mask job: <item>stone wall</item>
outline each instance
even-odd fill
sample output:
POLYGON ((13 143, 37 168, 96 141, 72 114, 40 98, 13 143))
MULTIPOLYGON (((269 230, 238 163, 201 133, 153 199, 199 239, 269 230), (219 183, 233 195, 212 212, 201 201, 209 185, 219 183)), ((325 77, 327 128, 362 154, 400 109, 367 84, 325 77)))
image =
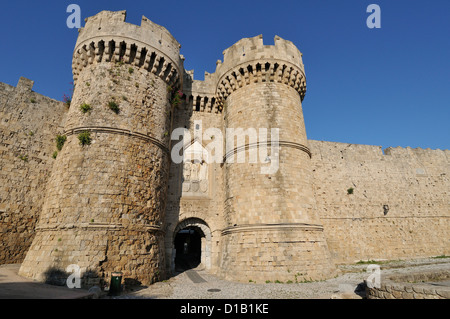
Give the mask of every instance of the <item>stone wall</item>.
MULTIPOLYGON (((202 231, 206 245, 202 251, 202 257, 205 257, 204 266, 209 270, 216 273, 219 269, 220 247, 221 231, 224 227, 223 210, 223 170, 219 163, 209 163, 205 157, 202 164, 207 169, 206 179, 187 178, 185 171, 187 166, 191 163, 192 155, 186 161, 178 164, 171 162, 170 179, 168 190, 168 202, 166 210, 166 234, 165 238, 166 256, 166 269, 169 271, 173 270, 175 254, 174 247, 174 240, 179 227, 187 222, 188 225, 198 227, 207 227, 207 231, 202 231), (196 188, 185 183, 193 183, 197 180, 206 186, 196 188), (210 233, 209 239, 205 233, 210 233)), ((190 145, 197 147, 199 151, 204 151, 203 147, 211 141, 211 137, 204 133, 209 128, 222 128, 222 115, 205 111, 194 111, 189 101, 183 104, 175 111, 173 128, 186 128, 190 133, 191 139, 188 143, 185 153, 189 153, 190 145), (199 125, 200 138, 195 139, 195 124, 199 125)), ((177 140, 173 140, 173 146, 181 142, 177 140)))
POLYGON ((43 203, 45 187, 50 175, 52 166, 55 160, 51 157, 56 149, 55 136, 62 132, 67 108, 64 103, 49 98, 32 91, 33 81, 21 77, 16 88, 0 82, 0 264, 22 262, 34 236, 34 229, 43 203))
POLYGON ((418 284, 415 285, 411 284, 406 285, 397 283, 387 283, 382 285, 378 288, 368 288, 366 292, 366 298, 369 299, 450 299, 450 289, 447 287, 440 287, 436 288, 429 285, 423 284, 422 285, 418 284))
POLYGON ((309 144, 311 148, 314 178, 314 184, 318 213, 323 223, 330 251, 336 263, 351 263, 361 260, 394 259, 449 255, 450 221, 450 150, 440 150, 401 148, 388 148, 383 153, 381 147, 376 146, 316 141, 309 140, 309 144))
POLYGON ((395 275, 388 278, 382 278, 380 285, 377 286, 373 285, 368 286, 366 281, 366 298, 369 299, 450 299, 450 286, 435 284, 430 284, 430 282, 435 283, 444 280, 448 280, 450 277, 450 271, 439 271, 437 272, 431 272, 413 273, 406 275, 395 275))
POLYGON ((64 129, 67 140, 54 165, 33 243, 20 269, 19 274, 39 280, 46 280, 49 270, 62 271, 72 264, 79 265, 83 274, 91 274, 82 282, 87 285, 96 278, 98 282, 108 279, 112 272, 121 271, 125 282, 150 284, 165 277, 164 244, 163 228, 170 160, 169 149, 173 110, 172 95, 177 85, 180 64, 179 46, 166 30, 143 19, 141 26, 126 24, 124 12, 102 12, 88 19, 85 27, 81 29, 73 57, 73 72, 76 86, 64 129), (79 134, 89 134, 91 142, 82 146, 79 134), (167 52, 157 50, 166 47, 167 52), (153 31, 153 36, 145 40, 153 31))
POLYGON ((315 203, 309 153, 301 103, 304 95, 305 76, 300 51, 291 43, 276 36, 274 46, 264 45, 261 36, 241 40, 224 51, 224 62, 217 67, 219 96, 223 99, 224 125, 226 129, 243 130, 236 138, 227 133, 227 152, 224 166, 225 196, 224 218, 227 227, 222 230, 222 249, 221 270, 225 278, 243 281, 253 280, 294 281, 299 276, 304 280, 316 280, 330 278, 335 274, 320 221, 315 213, 315 203), (268 134, 252 138, 249 131, 260 133, 260 129, 266 130, 268 134), (264 147, 268 148, 266 154, 260 150, 264 147), (274 137, 272 130, 278 130, 274 137))
POLYGON ((88 276, 87 282, 97 283, 114 271, 122 271, 126 279, 150 284, 174 269, 174 237, 181 228, 194 227, 202 237, 202 262, 206 268, 229 279, 299 281, 321 279, 334 275, 334 263, 351 263, 361 260, 410 258, 449 254, 450 175, 449 150, 390 148, 382 152, 381 147, 307 140, 302 109, 306 86, 302 55, 292 42, 275 37, 273 45, 263 45, 262 36, 243 39, 224 51, 224 61, 217 61, 215 73, 205 73, 205 81, 193 80, 193 71, 184 70, 179 44, 167 30, 143 17, 139 27, 125 22, 126 11, 103 11, 93 17, 89 17, 75 45, 72 67, 76 88, 69 112, 63 103, 42 96, 32 91, 32 81, 22 78, 16 88, 0 83, 0 263, 23 262, 20 274, 44 281, 51 271, 62 271, 70 264, 78 264, 88 276), (203 133, 209 128, 218 128, 226 138, 226 129, 268 129, 268 153, 251 164, 248 149, 262 145, 249 139, 223 156, 224 164, 204 160, 213 154, 203 153, 213 138, 203 133), (200 154, 200 160, 170 163, 170 150, 177 141, 170 141, 173 128, 186 128, 192 136, 185 146, 186 153, 200 154), (279 154, 271 154, 271 128, 279 129, 279 154), (54 160, 55 134, 66 134, 67 142, 54 160), (89 131, 92 144, 80 146, 78 134, 89 131), (183 89, 182 103, 175 105, 173 92, 183 89), (240 154, 246 154, 244 163, 236 163, 240 154), (196 139, 195 131, 200 129, 203 140, 196 139), (264 171, 270 167, 277 169, 274 174, 264 171))
MULTIPOLYGON (((224 163, 226 184, 225 193, 226 198, 224 216, 227 228, 222 231, 223 238, 221 267, 223 274, 226 278, 245 281, 252 280, 293 281, 299 276, 304 280, 317 280, 331 277, 334 273, 321 223, 316 216, 309 156, 299 93, 283 83, 268 83, 252 83, 237 90, 227 97, 224 110, 227 128, 263 128, 279 128, 280 147, 276 154, 271 151, 272 145, 268 146, 268 159, 259 157, 256 163, 250 163, 249 151, 245 150, 231 152, 235 163, 224 163), (241 152, 246 153, 245 163, 238 163, 237 159, 241 152), (273 172, 263 173, 268 166, 272 166, 273 172), (239 272, 232 271, 239 268, 239 272)), ((256 142, 247 140, 245 146, 256 142)), ((274 141, 273 137, 267 135, 267 140, 274 141)))
POLYGON ((111 271, 123 271, 125 277, 148 283, 160 278, 159 264, 163 264, 161 226, 163 222, 169 162, 168 145, 168 134, 163 133, 170 131, 170 121, 168 115, 171 111, 166 84, 158 77, 136 68, 132 75, 128 71, 129 65, 122 65, 112 62, 103 62, 87 68, 80 73, 65 128, 67 140, 54 165, 51 179, 48 186, 45 202, 38 225, 36 238, 20 270, 21 274, 41 280, 47 269, 56 267, 64 269, 71 264, 78 264, 83 271, 95 270, 100 278, 109 276, 111 271), (81 146, 77 135, 85 130, 91 133, 92 145, 81 146), (120 108, 118 115, 109 108, 109 102, 114 100, 120 108), (93 108, 84 114, 79 108, 85 102, 93 108), (103 230, 102 240, 93 240, 92 236, 98 233, 95 229, 103 230), (68 238, 67 230, 78 229, 73 238, 68 238), (48 240, 50 236, 61 238, 61 242, 48 240), (45 256, 41 261, 36 254, 45 256))

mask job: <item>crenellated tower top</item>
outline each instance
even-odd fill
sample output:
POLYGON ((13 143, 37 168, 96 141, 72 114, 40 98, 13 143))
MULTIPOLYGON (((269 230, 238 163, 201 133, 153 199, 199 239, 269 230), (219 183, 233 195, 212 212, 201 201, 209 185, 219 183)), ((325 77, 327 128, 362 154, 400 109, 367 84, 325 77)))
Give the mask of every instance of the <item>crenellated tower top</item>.
POLYGON ((283 83, 295 89, 303 101, 306 91, 306 81, 302 54, 293 43, 278 36, 274 37, 274 45, 264 45, 262 35, 242 39, 230 47, 223 51, 224 59, 216 62, 216 69, 214 73, 205 73, 205 81, 193 80, 193 71, 184 71, 184 57, 180 55, 180 45, 167 29, 152 22, 143 15, 140 27, 126 22, 126 11, 103 11, 94 16, 87 18, 85 26, 79 29, 79 35, 74 52, 72 65, 75 85, 82 69, 90 64, 102 62, 124 62, 145 69, 159 76, 171 86, 183 88, 188 106, 193 108, 193 110, 220 113, 227 96, 239 88, 252 83, 265 82, 274 82, 283 83))
POLYGON ((183 72, 183 60, 180 54, 180 45, 167 29, 152 22, 143 15, 140 27, 126 22, 126 11, 102 11, 96 15, 85 19, 85 26, 79 29, 79 36, 74 50, 72 67, 75 83, 82 68, 89 64, 106 61, 120 61, 144 68, 162 78, 171 85, 181 84, 183 72))
POLYGON ((306 82, 302 54, 292 42, 283 39, 278 36, 274 37, 274 45, 264 45, 262 35, 254 37, 242 39, 227 49, 223 51, 224 61, 218 61, 216 66, 217 88, 216 94, 219 101, 223 101, 232 92, 243 86, 251 83, 264 82, 276 82, 283 83, 292 87, 299 93, 303 100, 306 92, 306 82))
POLYGON ((264 45, 262 34, 251 38, 243 38, 230 47, 223 51, 224 58, 224 62, 217 65, 217 70, 222 70, 232 68, 239 65, 251 63, 255 60, 268 59, 274 59, 287 62, 291 64, 299 66, 303 69, 302 54, 292 42, 281 38, 279 36, 275 36, 274 41, 274 45, 264 45))

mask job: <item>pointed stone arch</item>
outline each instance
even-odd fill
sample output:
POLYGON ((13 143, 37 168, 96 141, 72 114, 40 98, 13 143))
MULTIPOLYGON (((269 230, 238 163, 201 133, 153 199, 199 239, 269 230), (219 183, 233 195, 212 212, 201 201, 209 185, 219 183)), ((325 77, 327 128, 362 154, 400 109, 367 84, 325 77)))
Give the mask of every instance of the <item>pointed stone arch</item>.
POLYGON ((201 264, 207 269, 211 269, 211 232, 210 228, 206 222, 199 218, 193 217, 182 220, 178 224, 173 231, 172 238, 172 253, 171 266, 172 272, 175 268, 175 258, 176 254, 175 245, 175 238, 178 232, 184 229, 190 228, 194 228, 201 236, 201 264))

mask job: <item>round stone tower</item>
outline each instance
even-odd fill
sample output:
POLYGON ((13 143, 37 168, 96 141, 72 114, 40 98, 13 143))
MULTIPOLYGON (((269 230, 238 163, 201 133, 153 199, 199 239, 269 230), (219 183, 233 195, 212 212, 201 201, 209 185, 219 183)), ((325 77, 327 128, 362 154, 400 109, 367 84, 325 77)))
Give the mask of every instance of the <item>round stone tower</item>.
POLYGON ((227 227, 222 231, 223 240, 221 268, 226 278, 245 281, 251 280, 290 281, 318 280, 332 276, 335 269, 330 257, 321 222, 316 214, 311 165, 311 154, 309 150, 302 110, 302 103, 306 89, 304 67, 301 53, 292 42, 276 37, 274 45, 263 45, 262 36, 243 39, 224 51, 224 62, 218 62, 216 72, 218 81, 217 96, 223 107, 225 128, 237 131, 240 127, 247 136, 244 145, 234 142, 235 148, 227 149, 225 165, 225 209, 224 216, 227 227), (252 162, 250 152, 258 152, 267 139, 267 156, 252 162), (267 135, 258 136, 258 141, 249 137, 252 129, 258 133, 263 129, 267 129, 267 135), (238 159, 241 152, 246 152, 244 164, 238 159), (278 129, 278 133, 271 134, 272 129, 278 129))
POLYGON ((140 27, 125 22, 126 12, 103 11, 86 20, 85 27, 80 29, 73 57, 74 92, 65 126, 66 141, 56 158, 33 243, 20 269, 20 274, 36 279, 48 281, 67 269, 71 265, 70 271, 79 267, 83 283, 87 285, 97 284, 100 279, 108 279, 112 272, 123 272, 124 282, 149 284, 164 277, 163 225, 170 156, 170 137, 173 108, 171 101, 173 94, 180 85, 183 64, 179 53, 180 45, 167 30, 143 17, 140 27))

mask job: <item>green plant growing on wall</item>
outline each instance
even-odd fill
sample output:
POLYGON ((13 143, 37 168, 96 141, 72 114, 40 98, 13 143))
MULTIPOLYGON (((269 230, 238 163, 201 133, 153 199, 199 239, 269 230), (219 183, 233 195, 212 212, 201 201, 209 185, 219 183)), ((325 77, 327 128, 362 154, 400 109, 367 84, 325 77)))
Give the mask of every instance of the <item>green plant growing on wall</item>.
POLYGON ((347 188, 347 194, 349 194, 349 195, 353 194, 354 190, 353 188, 349 188, 348 190, 347 188))
POLYGON ((358 264, 379 264, 379 262, 374 260, 369 260, 365 261, 361 260, 355 263, 358 264))
POLYGON ((58 154, 57 150, 56 152, 55 150, 52 156, 53 159, 56 159, 58 154))
POLYGON ((128 70, 129 74, 132 74, 134 71, 135 70, 131 67, 130 66, 128 70))
POLYGON ((120 109, 118 104, 114 101, 110 101, 108 104, 109 108, 114 112, 117 114, 120 112, 120 109))
POLYGON ((173 104, 171 105, 175 107, 178 106, 181 102, 180 95, 178 94, 176 94, 172 100, 171 104, 173 104))
POLYGON ((84 113, 86 113, 92 110, 92 108, 89 104, 83 103, 84 104, 80 105, 80 110, 84 113))
POLYGON ((24 161, 27 162, 28 162, 28 156, 26 155, 19 155, 19 158, 24 161))
MULTIPOLYGON (((63 94, 63 100, 64 104, 68 107, 70 107, 72 99, 73 98, 69 95, 63 94)), ((71 87, 70 91, 72 92, 72 95, 75 88, 75 86, 73 82, 70 82, 71 86, 71 87)))
POLYGON ((56 138, 56 146, 59 151, 61 151, 63 146, 67 139, 68 138, 64 135, 57 135, 56 138))
POLYGON ((172 92, 172 91, 172 89, 169 85, 168 87, 168 92, 171 92, 173 93, 171 95, 171 96, 169 99, 170 102, 173 107, 174 107, 178 106, 181 102, 181 97, 183 96, 183 92, 180 90, 176 91, 178 92, 172 92), (170 91, 169 89, 170 87, 170 91))
POLYGON ((78 134, 78 137, 80 145, 85 146, 85 145, 89 145, 91 144, 91 140, 90 131, 83 131, 83 132, 78 134))
POLYGON ((31 98, 30 101, 32 103, 36 103, 36 100, 33 98, 31 98))

